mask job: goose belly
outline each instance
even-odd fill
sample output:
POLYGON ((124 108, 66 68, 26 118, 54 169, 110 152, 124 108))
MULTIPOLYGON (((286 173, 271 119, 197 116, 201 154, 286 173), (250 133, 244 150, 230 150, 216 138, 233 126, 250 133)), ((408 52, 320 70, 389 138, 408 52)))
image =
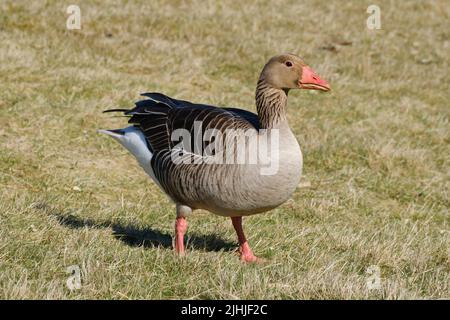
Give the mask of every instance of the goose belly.
POLYGON ((256 214, 270 210, 280 205, 288 200, 298 185, 301 176, 303 160, 300 148, 297 143, 293 148, 288 149, 280 154, 280 159, 276 170, 269 170, 269 174, 262 174, 262 172, 268 173, 260 165, 228 165, 217 168, 216 174, 208 180, 204 180, 205 184, 199 185, 197 187, 205 197, 193 205, 198 208, 205 209, 219 215, 227 216, 256 214))

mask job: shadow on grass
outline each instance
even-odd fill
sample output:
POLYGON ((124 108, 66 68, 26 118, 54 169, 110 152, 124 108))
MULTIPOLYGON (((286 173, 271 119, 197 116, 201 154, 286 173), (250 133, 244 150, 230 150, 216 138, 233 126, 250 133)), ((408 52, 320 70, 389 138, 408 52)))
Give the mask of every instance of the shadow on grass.
MULTIPOLYGON (((51 215, 55 217, 61 225, 74 229, 78 229, 86 227, 93 228, 111 228, 113 232, 113 236, 126 244, 130 246, 134 246, 155 247, 160 246, 166 248, 173 248, 171 234, 150 228, 138 228, 134 226, 111 222, 100 222, 89 219, 82 219, 76 216, 72 215, 52 213, 51 215)), ((204 235, 193 233, 187 235, 187 247, 198 250, 215 251, 232 251, 236 249, 236 244, 222 239, 214 235, 204 235)))

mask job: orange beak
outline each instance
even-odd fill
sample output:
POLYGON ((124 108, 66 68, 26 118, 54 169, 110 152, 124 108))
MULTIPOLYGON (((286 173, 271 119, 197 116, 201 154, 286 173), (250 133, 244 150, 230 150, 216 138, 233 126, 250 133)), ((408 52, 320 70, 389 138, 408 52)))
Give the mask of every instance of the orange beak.
POLYGON ((305 66, 303 67, 302 68, 302 76, 300 80, 299 81, 299 87, 303 89, 312 89, 316 90, 329 91, 330 89, 328 82, 320 78, 310 67, 306 66, 305 66))

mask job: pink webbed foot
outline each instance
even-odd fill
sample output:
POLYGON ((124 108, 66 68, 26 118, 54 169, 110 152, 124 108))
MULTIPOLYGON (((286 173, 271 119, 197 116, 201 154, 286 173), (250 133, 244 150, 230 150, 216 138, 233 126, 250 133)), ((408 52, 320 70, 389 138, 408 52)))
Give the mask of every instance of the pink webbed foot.
POLYGON ((247 241, 242 244, 239 247, 240 258, 242 262, 247 263, 258 263, 256 264, 264 263, 267 261, 266 260, 262 258, 260 258, 254 255, 247 241))
POLYGON ((245 263, 262 263, 266 262, 266 260, 261 258, 256 257, 253 253, 244 234, 242 226, 242 217, 231 217, 232 222, 233 226, 234 227, 238 237, 239 245, 239 252, 241 261, 245 263))

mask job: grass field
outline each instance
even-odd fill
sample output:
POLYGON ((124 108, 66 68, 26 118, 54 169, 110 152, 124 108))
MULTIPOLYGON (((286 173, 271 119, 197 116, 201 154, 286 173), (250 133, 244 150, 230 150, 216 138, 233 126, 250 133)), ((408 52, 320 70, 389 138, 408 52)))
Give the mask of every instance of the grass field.
POLYGON ((450 298, 449 141, 450 89, 450 5, 448 1, 247 1, 75 1, 81 7, 81 30, 66 29, 67 4, 57 1, 1 1, 0 9, 0 298, 39 299, 158 299, 162 298, 215 299, 375 299, 450 298), (254 110, 254 90, 261 67, 269 57, 282 52, 299 53, 333 88, 329 94, 301 91, 291 92, 289 100, 289 120, 304 153, 304 176, 292 199, 272 212, 243 219, 254 253, 269 260, 265 265, 241 265, 235 251, 237 241, 229 219, 198 211, 189 220, 188 255, 179 260, 171 250, 175 208, 142 171, 131 156, 112 139, 96 133, 96 129, 125 127, 125 120, 100 113, 109 107, 131 107, 143 91, 160 91, 177 98, 254 110), (375 4, 381 8, 382 30, 369 30, 366 25, 368 5, 375 4), (68 266, 77 265, 82 270, 81 289, 70 291, 66 285, 68 266), (375 275, 366 271, 380 268, 380 287, 366 285, 375 275))

